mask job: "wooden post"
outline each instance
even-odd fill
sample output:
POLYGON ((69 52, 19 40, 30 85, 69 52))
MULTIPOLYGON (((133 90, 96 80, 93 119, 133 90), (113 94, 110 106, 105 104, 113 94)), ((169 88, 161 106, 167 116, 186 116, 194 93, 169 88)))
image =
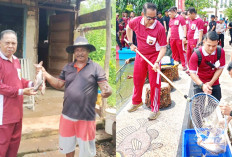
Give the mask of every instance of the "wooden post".
MULTIPOLYGON (((217 16, 217 12, 218 8, 217 10, 218 5, 218 1, 216 0, 215 12, 215 16, 217 16)), ((220 6, 219 7, 220 9, 220 6)), ((216 30, 216 29, 215 28, 215 30, 216 30)))
MULTIPOLYGON (((105 0, 106 8, 106 50, 105 57, 104 68, 106 75, 107 81, 109 77, 109 66, 111 50, 111 0, 105 0)), ((107 103, 107 99, 103 99, 103 101, 101 111, 101 116, 104 117, 105 117, 105 111, 107 103)))

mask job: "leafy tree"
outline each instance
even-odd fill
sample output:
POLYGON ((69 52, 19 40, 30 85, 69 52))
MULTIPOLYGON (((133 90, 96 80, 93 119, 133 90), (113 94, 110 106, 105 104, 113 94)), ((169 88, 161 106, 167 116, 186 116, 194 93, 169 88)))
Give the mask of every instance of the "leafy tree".
MULTIPOLYGON (((116 104, 116 53, 116 25, 116 15, 115 0, 111 0, 112 6, 112 25, 113 27, 111 33, 112 39, 112 46, 110 64, 109 79, 108 81, 111 87, 112 87, 113 93, 107 100, 109 102, 107 102, 109 106, 115 106, 116 104)), ((90 53, 89 57, 103 67, 104 67, 105 54, 106 48, 106 31, 105 29, 101 29, 99 30, 87 31, 89 32, 85 33, 85 37, 88 39, 89 43, 93 44, 96 48, 96 52, 90 53)), ((88 13, 99 10, 105 8, 105 0, 87 0, 83 2, 82 1, 80 8, 80 15, 88 13)), ((106 22, 105 21, 101 21, 99 22, 89 23, 81 25, 83 27, 91 27, 102 26, 106 24, 106 22)))
POLYGON ((132 7, 128 7, 132 5, 134 9, 133 11, 137 14, 135 15, 141 15, 143 5, 145 4, 143 3, 150 2, 156 4, 158 9, 157 10, 162 12, 163 15, 165 11, 166 10, 170 8, 170 7, 174 6, 175 2, 174 0, 117 0, 116 3, 116 8, 117 12, 121 13, 126 10, 131 11, 131 10, 127 9, 132 7))
POLYGON ((232 9, 230 4, 230 8, 229 6, 224 12, 224 14, 228 17, 229 21, 232 21, 232 9))
POLYGON ((202 16, 206 15, 207 12, 206 11, 202 11, 204 8, 215 7, 215 5, 214 7, 212 2, 214 1, 204 0, 193 0, 195 1, 191 0, 186 0, 185 2, 185 6, 186 10, 190 7, 194 7, 199 15, 203 15, 202 16))

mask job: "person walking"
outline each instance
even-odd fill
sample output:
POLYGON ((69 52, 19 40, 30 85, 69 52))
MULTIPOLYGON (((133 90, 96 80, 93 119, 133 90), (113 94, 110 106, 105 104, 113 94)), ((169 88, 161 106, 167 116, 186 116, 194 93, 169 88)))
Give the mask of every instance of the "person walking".
POLYGON ((207 28, 209 24, 207 20, 207 19, 206 15, 203 20, 204 24, 203 35, 204 37, 207 32, 207 28))
POLYGON ((203 35, 204 23, 202 19, 197 15, 197 12, 194 7, 190 7, 188 10, 188 15, 190 19, 189 27, 187 35, 188 36, 187 53, 187 58, 188 64, 189 66, 189 61, 192 54, 194 48, 199 46, 198 44, 202 42, 203 35))
POLYGON ((219 36, 219 39, 218 44, 221 45, 222 49, 224 46, 224 37, 225 31, 226 27, 225 29, 225 24, 223 19, 222 17, 219 21, 219 23, 217 23, 216 28, 216 32, 219 36))
POLYGON ((217 23, 215 21, 215 16, 213 15, 211 15, 211 22, 209 24, 209 30, 207 31, 215 31, 216 29, 216 25, 217 23))
POLYGON ((157 16, 157 20, 164 26, 162 14, 161 12, 158 12, 157 16))
POLYGON ((172 58, 173 58, 175 62, 181 62, 182 68, 183 71, 187 70, 186 63, 185 65, 184 48, 184 44, 186 41, 186 32, 187 32, 186 28, 186 24, 185 20, 181 15, 177 14, 177 8, 175 7, 171 7, 168 13, 170 18, 169 29, 167 40, 168 45, 170 39, 170 44, 172 52, 172 58))
POLYGON ((168 10, 165 10, 165 16, 163 17, 163 21, 165 29, 166 35, 167 36, 169 29, 169 24, 170 18, 168 14, 168 10))
POLYGON ((229 42, 229 45, 231 45, 232 41, 232 22, 230 22, 228 26, 229 31, 231 39, 229 42))

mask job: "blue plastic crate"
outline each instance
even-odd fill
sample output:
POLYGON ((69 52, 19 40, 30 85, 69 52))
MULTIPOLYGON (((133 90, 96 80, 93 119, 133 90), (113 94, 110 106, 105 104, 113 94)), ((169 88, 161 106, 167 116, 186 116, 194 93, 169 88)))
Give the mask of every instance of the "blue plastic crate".
POLYGON ((131 49, 123 48, 122 50, 118 50, 119 55, 119 59, 128 59, 136 56, 136 52, 129 50, 131 49))
POLYGON ((163 65, 174 65, 174 60, 175 59, 171 58, 171 62, 168 64, 160 64, 163 65))
POLYGON ((182 157, 200 157, 204 154, 206 153, 206 157, 232 157, 230 150, 228 145, 227 144, 226 152, 221 154, 215 155, 210 153, 203 148, 197 145, 197 138, 196 133, 194 129, 188 129, 183 132, 182 145, 182 157))

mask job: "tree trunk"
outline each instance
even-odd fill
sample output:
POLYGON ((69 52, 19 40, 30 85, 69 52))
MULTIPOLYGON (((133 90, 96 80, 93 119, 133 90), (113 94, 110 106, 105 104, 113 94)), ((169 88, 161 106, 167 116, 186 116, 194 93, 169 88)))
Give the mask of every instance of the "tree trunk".
POLYGON ((215 11, 215 16, 217 16, 217 11, 218 1, 216 0, 216 4, 215 11))
MULTIPOLYGON (((105 0, 106 8, 106 50, 105 57, 104 68, 106 75, 107 81, 109 77, 109 66, 111 50, 111 0, 105 0)), ((102 117, 105 117, 105 110, 107 103, 107 99, 103 99, 103 102, 101 110, 102 117)))

